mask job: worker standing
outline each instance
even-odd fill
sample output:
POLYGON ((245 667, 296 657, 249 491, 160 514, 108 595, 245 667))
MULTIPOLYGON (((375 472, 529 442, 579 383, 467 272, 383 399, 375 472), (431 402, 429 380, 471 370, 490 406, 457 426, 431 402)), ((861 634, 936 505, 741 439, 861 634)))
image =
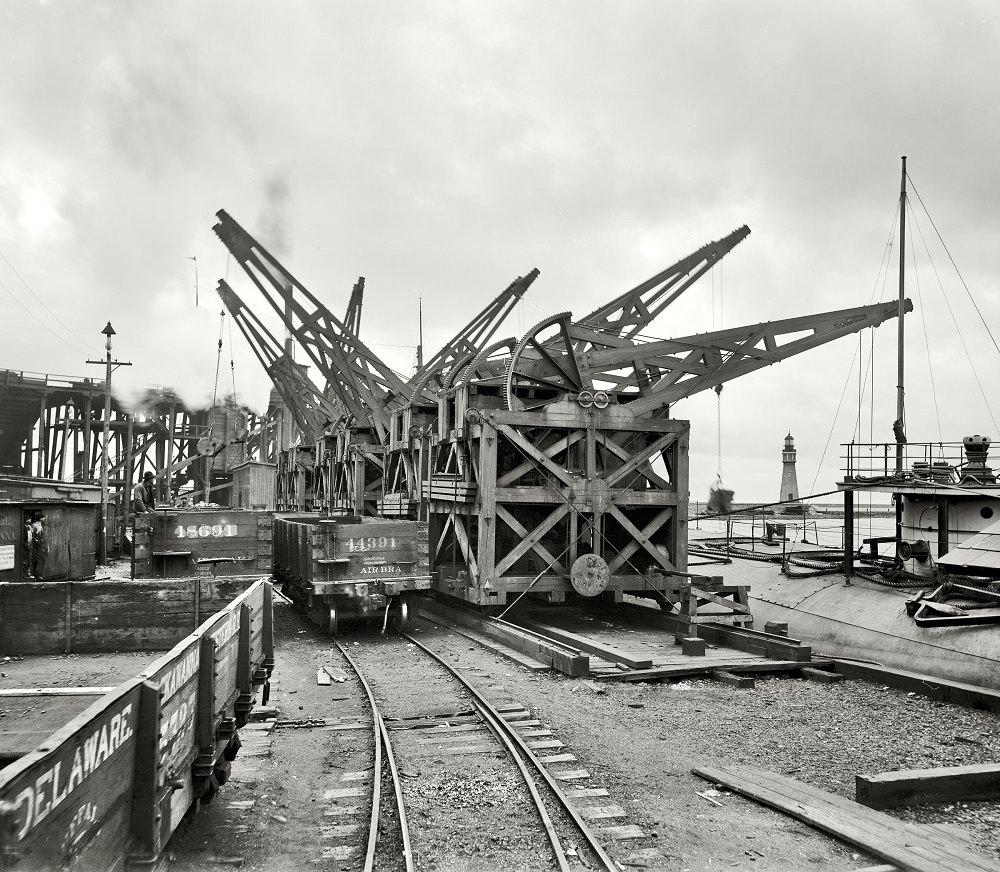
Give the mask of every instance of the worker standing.
POLYGON ((155 476, 153 472, 148 471, 144 473, 142 482, 135 486, 133 493, 133 513, 137 514, 151 512, 155 509, 155 476))
POLYGON ((32 562, 31 571, 35 578, 39 580, 43 579, 48 551, 47 534, 45 526, 45 517, 44 513, 38 513, 31 526, 32 538, 32 562))
POLYGON ((27 580, 31 578, 34 558, 34 537, 32 525, 32 519, 26 514, 24 518, 23 536, 22 543, 22 579, 27 580))

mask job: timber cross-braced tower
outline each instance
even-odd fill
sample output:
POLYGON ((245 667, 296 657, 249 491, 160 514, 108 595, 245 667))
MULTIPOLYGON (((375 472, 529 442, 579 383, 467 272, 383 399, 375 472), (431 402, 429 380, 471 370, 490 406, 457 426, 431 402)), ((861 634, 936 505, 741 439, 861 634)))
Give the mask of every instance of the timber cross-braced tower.
MULTIPOLYGON (((741 621, 750 613, 734 591, 694 591, 687 578, 688 422, 669 417, 671 403, 897 316, 895 305, 860 307, 664 340, 643 341, 638 336, 663 310, 750 233, 746 226, 702 248, 579 320, 566 311, 542 320, 522 337, 492 338, 506 312, 538 272, 518 280, 419 372, 405 383, 378 359, 223 212, 217 232, 266 296, 302 345, 348 413, 331 431, 356 452, 360 441, 354 423, 367 419, 371 459, 380 463, 377 494, 367 492, 349 505, 396 516, 414 516, 431 521, 431 556, 438 589, 480 605, 503 605, 527 590, 557 602, 571 592, 620 598, 626 592, 680 604, 689 616, 697 609, 687 598, 732 608, 741 621)), ((338 468, 348 471, 351 459, 342 457, 338 468)))

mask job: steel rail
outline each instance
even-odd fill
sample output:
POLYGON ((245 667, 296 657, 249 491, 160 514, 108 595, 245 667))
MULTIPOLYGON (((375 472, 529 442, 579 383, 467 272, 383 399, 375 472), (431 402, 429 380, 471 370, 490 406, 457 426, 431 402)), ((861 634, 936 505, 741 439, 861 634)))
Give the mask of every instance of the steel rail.
POLYGON ((334 642, 336 646, 357 675, 367 696, 373 716, 373 733, 375 745, 375 755, 373 775, 372 808, 368 842, 364 868, 365 872, 370 872, 374 867, 374 854, 378 839, 378 822, 380 814, 381 794, 382 749, 384 745, 393 783, 400 826, 406 872, 413 872, 413 856, 409 836, 409 829, 404 807, 399 774, 386 727, 370 687, 358 666, 340 643, 334 642))
POLYGON ((447 670, 470 694, 474 703, 487 724, 508 749, 520 768, 548 832, 562 869, 569 869, 548 815, 535 788, 534 781, 526 770, 521 754, 530 761, 570 817, 606 872, 620 872, 620 868, 603 850, 596 837, 559 787, 557 782, 545 768, 523 739, 483 696, 465 678, 438 655, 408 633, 399 634, 422 650, 447 670), (515 746, 522 754, 516 753, 515 746))

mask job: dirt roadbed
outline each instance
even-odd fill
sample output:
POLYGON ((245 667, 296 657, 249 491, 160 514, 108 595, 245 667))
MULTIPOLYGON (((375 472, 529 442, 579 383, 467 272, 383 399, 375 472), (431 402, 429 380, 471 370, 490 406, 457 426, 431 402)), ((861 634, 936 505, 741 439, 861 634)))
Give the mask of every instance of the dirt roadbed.
MULTIPOLYGON (((473 680, 522 704, 551 729, 590 773, 590 784, 606 788, 646 838, 608 843, 607 849, 624 867, 658 869, 851 870, 876 863, 873 859, 775 811, 721 790, 711 801, 700 795, 712 786, 691 774, 692 766, 743 763, 765 767, 853 799, 855 773, 1000 761, 1000 724, 996 715, 963 709, 861 681, 822 685, 801 679, 758 677, 755 689, 745 690, 706 680, 651 684, 590 684, 554 673, 533 673, 456 636, 439 646, 454 664, 467 668, 473 680)), ((232 777, 215 801, 183 824, 169 845, 171 868, 183 872, 229 868, 284 870, 348 868, 323 852, 323 792, 340 769, 356 765, 371 738, 364 733, 278 728, 266 723, 243 728, 244 748, 234 763, 232 777)), ((322 665, 342 665, 339 654, 321 632, 285 604, 275 604, 276 661, 270 701, 280 720, 330 719, 354 713, 353 693, 342 684, 318 686, 315 672, 322 665)), ((1000 858, 1000 803, 956 803, 894 811, 902 819, 955 826, 970 834, 983 853, 1000 858)), ((8 664, 4 685, 51 686, 56 683, 40 664, 27 660, 8 664)), ((63 657, 60 683, 74 682, 74 667, 80 667, 79 685, 116 682, 99 664, 63 657)), ((464 858, 460 832, 429 869, 484 869, 477 858, 464 858)), ((360 632, 340 641, 361 644, 378 636, 360 632)), ((128 655, 128 669, 139 671, 139 659, 128 655)), ((417 624, 415 635, 432 635, 417 624)))

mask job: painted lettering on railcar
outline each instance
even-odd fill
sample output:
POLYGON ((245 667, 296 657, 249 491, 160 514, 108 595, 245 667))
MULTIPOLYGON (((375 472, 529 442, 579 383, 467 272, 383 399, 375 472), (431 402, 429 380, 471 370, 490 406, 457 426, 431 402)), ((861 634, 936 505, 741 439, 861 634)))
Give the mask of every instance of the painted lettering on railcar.
MULTIPOLYGON (((85 825, 99 820, 103 812, 102 805, 110 805, 116 798, 110 790, 87 790, 92 779, 119 760, 131 771, 134 759, 123 750, 134 745, 135 719, 138 697, 137 692, 129 699, 112 705, 58 749, 55 753, 32 766, 0 788, 0 801, 3 805, 6 831, 13 834, 16 842, 23 842, 37 827, 63 807, 74 808, 66 824, 68 841, 63 848, 78 840, 86 830, 85 825)), ((123 789, 130 789, 130 778, 123 780, 119 776, 116 780, 123 789)))
POLYGON ((234 524, 190 524, 188 525, 178 525, 173 528, 173 535, 177 538, 230 538, 238 536, 238 526, 234 524))

